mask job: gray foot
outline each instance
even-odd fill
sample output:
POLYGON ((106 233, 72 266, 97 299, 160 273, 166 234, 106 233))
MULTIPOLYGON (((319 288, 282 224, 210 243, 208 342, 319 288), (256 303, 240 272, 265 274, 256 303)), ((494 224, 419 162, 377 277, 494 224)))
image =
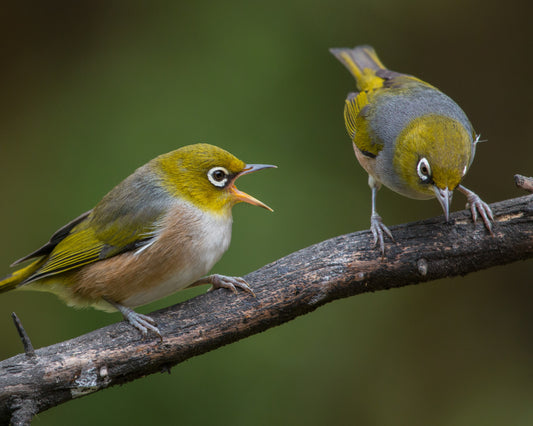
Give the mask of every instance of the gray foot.
POLYGON ((216 274, 206 277, 201 281, 206 282, 212 284, 212 287, 207 291, 212 291, 218 288, 225 288, 230 290, 235 293, 237 293, 237 287, 249 293, 255 297, 255 294, 248 284, 243 278, 239 277, 233 277, 216 274))
POLYGON ((136 312, 132 309, 115 302, 106 299, 106 301, 112 305, 121 312, 125 320, 138 330, 140 331, 143 336, 147 336, 148 330, 150 330, 157 334, 162 341, 162 336, 159 330, 155 321, 149 316, 142 314, 136 312))
POLYGON ((383 257, 385 251, 384 242, 384 233, 394 242, 394 239, 390 230, 384 225, 381 217, 376 213, 371 214, 371 227, 370 229, 373 235, 374 243, 374 247, 376 247, 379 241, 380 250, 383 257))
POLYGON ((493 236, 492 223, 494 220, 492 212, 490 206, 482 200, 478 195, 464 187, 461 185, 457 188, 467 197, 468 205, 470 208, 472 215, 473 221, 476 222, 479 214, 483 220, 485 226, 493 236))

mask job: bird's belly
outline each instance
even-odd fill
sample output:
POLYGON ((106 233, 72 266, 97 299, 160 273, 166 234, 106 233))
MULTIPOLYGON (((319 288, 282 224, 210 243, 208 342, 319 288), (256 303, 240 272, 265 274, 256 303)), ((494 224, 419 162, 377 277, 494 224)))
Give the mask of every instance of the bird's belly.
POLYGON ((152 281, 150 286, 129 295, 119 303, 125 306, 134 307, 143 305, 170 295, 189 286, 191 284, 207 274, 222 254, 221 252, 218 257, 198 255, 193 261, 186 265, 181 265, 173 271, 166 275, 156 280, 152 281))
POLYGON ((107 299, 129 307, 134 307, 146 304, 185 288, 209 272, 214 265, 228 248, 230 243, 232 222, 231 216, 218 216, 191 208, 184 210, 183 206, 174 214, 170 213, 164 219, 159 232, 151 243, 134 251, 127 252, 83 267, 69 276, 68 297, 61 296, 74 306, 92 306, 99 309, 107 310, 109 305, 101 301, 107 299))
MULTIPOLYGON (((169 255, 165 262, 168 266, 165 273, 155 277, 149 286, 123 299, 120 303, 126 306, 134 307, 146 304, 172 294, 187 287, 202 277, 206 275, 229 247, 231 236, 231 218, 229 222, 220 218, 208 218, 202 221, 202 226, 193 232, 195 236, 185 244, 176 241, 176 250, 174 254, 169 255)), ((166 238, 162 236, 162 241, 166 238)), ((154 247, 155 251, 159 247, 154 247)))
POLYGON ((376 176, 375 175, 375 170, 374 172, 376 162, 375 158, 372 158, 365 155, 358 149, 355 143, 352 143, 355 155, 358 161, 368 174, 373 176, 374 177, 378 177, 376 176))

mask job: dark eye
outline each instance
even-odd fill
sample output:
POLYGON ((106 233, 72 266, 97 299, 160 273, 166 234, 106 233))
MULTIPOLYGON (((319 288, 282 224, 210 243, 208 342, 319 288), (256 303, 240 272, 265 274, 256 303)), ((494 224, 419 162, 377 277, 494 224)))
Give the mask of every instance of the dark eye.
POLYGON ((223 167, 214 167, 208 171, 207 176, 210 182, 215 186, 221 188, 225 186, 228 180, 229 172, 223 167))
POLYGON ((419 160, 419 161, 417 165, 417 172, 419 177, 422 181, 423 182, 429 182, 431 179, 431 169, 428 160, 424 157, 419 160))
POLYGON ((218 182, 221 182, 225 177, 225 173, 221 170, 217 170, 212 173, 213 178, 218 182))

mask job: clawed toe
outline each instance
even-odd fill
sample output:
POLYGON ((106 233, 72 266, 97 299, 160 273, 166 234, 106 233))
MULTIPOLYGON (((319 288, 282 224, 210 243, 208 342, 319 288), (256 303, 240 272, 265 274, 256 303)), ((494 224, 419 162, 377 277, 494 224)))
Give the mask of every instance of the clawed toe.
POLYGON ((478 198, 479 199, 473 202, 469 202, 470 206, 470 209, 472 213, 473 221, 476 222, 479 213, 484 223, 486 228, 488 229, 491 234, 493 234, 492 227, 493 215, 489 205, 478 198))
POLYGON ((148 330, 150 330, 157 334, 162 341, 162 335, 158 328, 155 320, 149 316, 135 312, 134 310, 130 308, 115 302, 105 297, 104 299, 122 313, 125 320, 138 330, 140 331, 143 336, 147 336, 148 330))
POLYGON ((391 232, 388 227, 383 224, 382 219, 377 213, 373 213, 371 217, 371 231, 373 235, 374 243, 374 247, 376 247, 379 241, 379 245, 382 256, 384 256, 385 251, 384 242, 384 233, 394 242, 394 239, 391 232))
POLYGON ((124 317, 129 323, 140 331, 143 336, 146 336, 149 329, 155 333, 162 339, 162 336, 157 326, 155 321, 150 317, 146 315, 140 314, 132 310, 130 314, 124 317))
POLYGON ((462 186, 459 186, 459 190, 465 194, 468 202, 467 207, 469 206, 471 211, 472 217, 474 222, 476 222, 479 214, 481 217, 487 230, 493 235, 492 227, 492 223, 494 219, 492 211, 489 205, 482 200, 478 195, 473 192, 462 186))
POLYGON ((218 288, 225 288, 230 290, 235 293, 238 293, 237 288, 238 288, 249 293, 255 297, 255 293, 244 279, 240 277, 232 277, 216 274, 210 276, 206 278, 206 281, 211 283, 212 287, 208 291, 214 290, 218 288))

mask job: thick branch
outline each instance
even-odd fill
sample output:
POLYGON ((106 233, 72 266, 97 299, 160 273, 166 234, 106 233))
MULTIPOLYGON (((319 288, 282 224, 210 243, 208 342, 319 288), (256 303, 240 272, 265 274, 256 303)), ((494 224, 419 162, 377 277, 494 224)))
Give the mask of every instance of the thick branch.
POLYGON ((245 276, 258 297, 253 297, 243 292, 236 296, 225 290, 211 292, 153 314, 164 337, 162 342, 154 335, 143 340, 135 329, 122 321, 71 340, 36 350, 33 358, 22 354, 0 362, 0 423, 5 423, 15 414, 40 412, 71 399, 156 372, 165 371, 180 362, 303 315, 330 301, 361 293, 403 286, 450 276, 462 275, 493 266, 533 257, 533 195, 493 204, 495 216, 494 236, 489 235, 482 223, 473 224, 467 211, 454 213, 449 224, 439 217, 391 228, 397 243, 389 243, 384 260, 372 246, 369 230, 333 238, 291 254, 245 276))

